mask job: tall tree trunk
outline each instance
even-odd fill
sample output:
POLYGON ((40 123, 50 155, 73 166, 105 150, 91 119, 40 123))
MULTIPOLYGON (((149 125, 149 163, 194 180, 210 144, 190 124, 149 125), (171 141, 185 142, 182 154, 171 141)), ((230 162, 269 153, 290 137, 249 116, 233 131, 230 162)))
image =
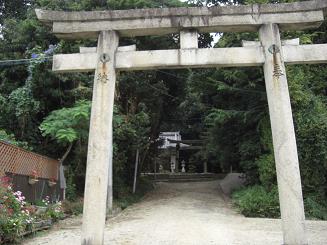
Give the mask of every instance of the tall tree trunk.
POLYGON ((72 148, 73 144, 73 142, 71 142, 66 150, 66 151, 62 157, 61 157, 59 161, 60 163, 61 166, 69 154, 72 148))

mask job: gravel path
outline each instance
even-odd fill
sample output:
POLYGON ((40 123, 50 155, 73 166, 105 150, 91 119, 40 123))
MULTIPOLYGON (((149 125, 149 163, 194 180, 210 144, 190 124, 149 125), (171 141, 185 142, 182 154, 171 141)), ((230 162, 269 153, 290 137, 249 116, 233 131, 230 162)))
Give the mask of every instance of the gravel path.
MULTIPOLYGON (((280 220, 274 219, 245 218, 232 209, 229 201, 225 200, 218 188, 218 180, 208 182, 172 183, 159 183, 155 190, 147 195, 143 201, 128 208, 118 215, 108 221, 105 234, 105 244, 116 245, 203 245, 209 244, 220 245, 275 245, 282 244, 282 237, 280 220)), ((42 244, 69 245, 80 244, 80 234, 81 218, 68 219, 60 225, 37 237, 27 240, 22 244, 31 245, 42 244)), ((307 221, 307 228, 310 245, 327 245, 327 222, 317 221, 307 221)))

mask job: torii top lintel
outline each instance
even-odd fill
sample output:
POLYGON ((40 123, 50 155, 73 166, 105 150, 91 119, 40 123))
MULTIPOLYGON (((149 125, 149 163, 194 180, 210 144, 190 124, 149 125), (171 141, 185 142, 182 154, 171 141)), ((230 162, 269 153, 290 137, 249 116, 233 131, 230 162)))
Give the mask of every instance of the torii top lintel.
POLYGON ((262 24, 269 23, 274 23, 278 24, 282 30, 299 30, 318 27, 323 21, 327 13, 327 0, 316 0, 314 1, 297 2, 285 4, 262 4, 231 6, 176 8, 138 9, 125 10, 77 12, 51 11, 36 9, 37 18, 46 24, 51 25, 56 36, 70 39, 97 38, 100 31, 107 30, 114 30, 118 32, 120 36, 135 36, 162 35, 172 33, 177 33, 183 29, 195 29, 199 32, 230 32, 257 31, 262 24))

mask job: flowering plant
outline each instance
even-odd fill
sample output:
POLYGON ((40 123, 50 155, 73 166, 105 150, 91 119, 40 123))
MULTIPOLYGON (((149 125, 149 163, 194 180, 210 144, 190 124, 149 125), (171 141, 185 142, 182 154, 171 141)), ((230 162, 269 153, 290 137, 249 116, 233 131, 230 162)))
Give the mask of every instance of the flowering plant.
POLYGON ((28 231, 32 231, 37 222, 51 219, 53 221, 64 218, 64 214, 61 202, 58 202, 51 204, 49 195, 40 201, 40 205, 44 208, 45 212, 38 212, 39 207, 33 206, 27 203, 21 191, 14 191, 12 187, 11 180, 9 177, 0 178, 0 244, 9 242, 13 242, 20 238, 24 233, 28 231))
POLYGON ((57 202, 53 204, 48 206, 47 211, 46 213, 48 217, 55 221, 64 218, 64 212, 62 207, 62 203, 61 202, 57 202))
POLYGON ((56 179, 53 177, 49 179, 49 181, 54 182, 56 182, 56 179))
POLYGON ((42 198, 42 202, 44 207, 48 207, 50 204, 50 198, 51 197, 47 196, 43 199, 42 198))
POLYGON ((32 226, 34 219, 26 202, 25 203, 25 198, 20 191, 14 192, 12 188, 11 179, 8 177, 2 177, 0 180, 0 243, 4 242, 13 241, 17 239, 24 231, 32 226))
POLYGON ((40 217, 43 219, 50 219, 54 221, 64 218, 64 212, 62 207, 62 203, 60 201, 58 202, 52 203, 50 202, 50 198, 51 197, 47 196, 45 198, 39 201, 38 202, 38 208, 44 208, 44 212, 40 212, 40 217))

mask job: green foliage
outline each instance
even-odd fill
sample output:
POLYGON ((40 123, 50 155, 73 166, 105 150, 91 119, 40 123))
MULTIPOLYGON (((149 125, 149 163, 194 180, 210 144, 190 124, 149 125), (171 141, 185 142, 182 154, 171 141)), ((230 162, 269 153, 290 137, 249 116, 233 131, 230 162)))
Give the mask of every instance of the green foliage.
POLYGON ((65 214, 72 215, 78 215, 83 213, 83 199, 77 199, 73 201, 69 200, 66 199, 63 203, 63 209, 65 214))
POLYGON ((66 200, 73 202, 76 201, 77 197, 77 194, 76 185, 74 181, 74 176, 75 176, 72 170, 72 167, 70 166, 69 165, 68 170, 65 171, 66 183, 66 200))
POLYGON ((54 139, 60 144, 66 144, 71 143, 80 138, 87 138, 88 132, 88 126, 89 122, 90 114, 91 103, 87 101, 78 101, 73 108, 64 108, 51 112, 49 116, 44 120, 40 126, 41 131, 43 136, 49 136, 54 139))
POLYGON ((263 187, 258 185, 254 185, 245 189, 242 189, 233 193, 233 201, 242 214, 248 217, 265 217, 278 218, 280 215, 277 186, 273 187, 269 192, 263 187))
POLYGON ((114 190, 114 195, 118 198, 120 198, 130 191, 132 185, 134 165, 132 164, 135 160, 135 155, 136 149, 141 149, 141 157, 149 143, 150 123, 150 119, 148 115, 144 110, 147 110, 140 104, 140 111, 133 115, 123 115, 116 106, 114 113, 114 119, 113 123, 114 131, 114 177, 114 186, 117 186, 114 190))
POLYGON ((14 112, 17 119, 20 127, 22 130, 22 132, 24 132, 26 127, 26 123, 39 111, 39 106, 40 106, 39 102, 34 99, 33 97, 31 88, 27 86, 24 86, 13 91, 10 95, 8 99, 8 104, 9 110, 14 112))
POLYGON ((325 101, 326 101, 322 96, 316 95, 308 88, 314 78, 314 74, 306 67, 295 66, 288 70, 291 76, 289 80, 290 91, 294 108, 294 116, 296 128, 299 156, 303 187, 305 195, 315 192, 321 196, 322 200, 326 200, 326 188, 327 184, 326 173, 326 169, 327 151, 326 147, 327 143, 327 109, 325 101))
POLYGON ((62 203, 60 202, 58 202, 48 206, 46 211, 45 215, 53 221, 55 221, 54 222, 64 218, 64 211, 62 207, 62 203))
MULTIPOLYGON (((254 133, 250 132, 252 133, 246 134, 240 138, 238 148, 237 156, 240 162, 239 161, 239 166, 242 170, 242 172, 246 173, 245 178, 247 184, 258 184, 258 166, 255 161, 252 160, 257 157, 261 152, 261 148, 259 144, 257 143, 259 140, 257 135, 251 135, 254 133)), ((234 168, 235 170, 235 166, 233 166, 234 168)))
POLYGON ((274 158, 272 154, 263 154, 265 155, 261 155, 255 162, 255 163, 258 167, 259 177, 261 183, 266 189, 270 189, 271 187, 276 185, 276 171, 274 158))
POLYGON ((64 217, 64 212, 61 201, 52 203, 51 204, 49 196, 46 196, 44 199, 35 201, 35 205, 40 209, 40 211, 36 218, 39 220, 49 220, 49 219, 54 222, 64 217), (40 206, 41 208, 41 209, 39 208, 40 206))
POLYGON ((34 72, 37 66, 43 62, 41 58, 30 63, 28 67, 28 76, 25 82, 24 86, 18 88, 14 90, 10 93, 6 102, 7 109, 7 113, 15 115, 15 118, 21 131, 21 136, 24 136, 25 132, 29 127, 33 127, 32 120, 37 114, 40 110, 40 102, 35 99, 33 93, 33 80, 34 72))
MULTIPOLYGON (((233 202, 243 215, 250 217, 260 217, 279 218, 280 214, 279 207, 278 195, 277 186, 271 186, 269 191, 262 186, 256 185, 254 186, 250 186, 234 192, 232 196, 233 198, 233 202)), ((307 196, 304 200, 305 211, 307 219, 316 219, 327 220, 327 207, 326 203, 322 200, 320 196, 316 194, 307 196)))
POLYGON ((316 195, 309 195, 304 201, 305 208, 306 214, 307 219, 316 219, 327 220, 327 204, 324 202, 322 202, 321 197, 320 197, 316 195))
POLYGON ((37 199, 33 202, 36 206, 41 207, 47 207, 48 204, 45 200, 41 199, 37 199))
POLYGON ((27 150, 33 150, 32 147, 29 146, 27 142, 18 141, 16 140, 14 135, 12 134, 7 134, 5 130, 1 130, 0 128, 0 140, 1 140, 10 144, 18 146, 27 150))
POLYGON ((0 24, 3 24, 3 20, 7 19, 8 18, 17 18, 21 19, 25 17, 26 13, 26 5, 30 4, 31 2, 31 0, 1 0, 0 3, 0 12, 2 13, 0 19, 0 24))
POLYGON ((271 133, 270 119, 268 114, 266 114, 259 122, 257 128, 258 132, 259 130, 260 144, 261 145, 263 152, 273 153, 272 131, 271 133))
POLYGON ((13 242, 18 240, 21 236, 24 231, 31 228, 32 222, 34 221, 34 217, 29 213, 28 209, 28 205, 25 201, 24 202, 25 198, 20 191, 14 192, 11 185, 9 177, 0 178, 0 244, 8 242, 13 242))
POLYGON ((138 182, 138 186, 137 190, 135 194, 131 194, 131 190, 132 189, 124 187, 126 188, 123 190, 121 190, 119 197, 115 200, 114 204, 116 207, 116 205, 122 209, 126 209, 126 208, 134 203, 139 201, 145 194, 153 189, 153 186, 152 181, 146 178, 142 177, 143 178, 140 178, 138 182))

